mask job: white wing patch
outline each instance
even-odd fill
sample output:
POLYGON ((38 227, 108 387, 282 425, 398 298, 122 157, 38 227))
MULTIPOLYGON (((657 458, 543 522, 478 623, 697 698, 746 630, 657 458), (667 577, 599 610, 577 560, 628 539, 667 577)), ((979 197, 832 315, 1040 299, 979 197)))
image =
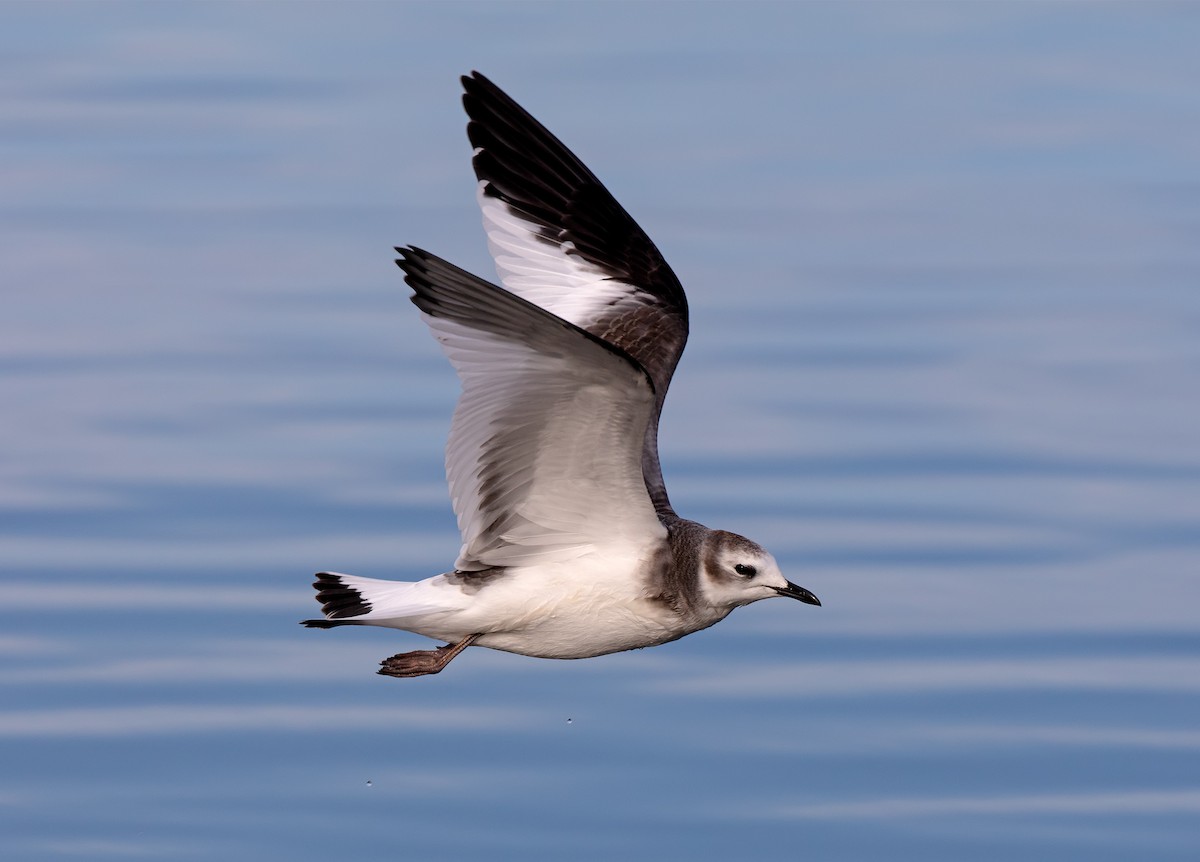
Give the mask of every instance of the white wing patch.
POLYGON ((477 193, 489 246, 502 284, 509 290, 586 330, 615 305, 641 292, 637 287, 614 279, 601 268, 570 252, 571 243, 557 243, 541 238, 541 226, 518 216, 504 201, 485 193, 488 181, 481 181, 477 193))

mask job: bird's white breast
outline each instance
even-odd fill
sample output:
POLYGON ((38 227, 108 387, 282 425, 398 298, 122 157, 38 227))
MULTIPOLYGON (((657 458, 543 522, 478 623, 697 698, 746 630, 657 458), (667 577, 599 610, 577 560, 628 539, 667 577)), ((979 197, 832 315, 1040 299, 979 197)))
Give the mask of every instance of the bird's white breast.
POLYGON ((548 658, 582 658, 665 643, 711 623, 696 624, 682 618, 654 597, 653 584, 646 581, 644 571, 651 553, 631 554, 627 550, 603 552, 599 549, 570 562, 510 569, 473 595, 467 607, 407 629, 452 642, 471 634, 480 634, 477 645, 525 655, 548 658))

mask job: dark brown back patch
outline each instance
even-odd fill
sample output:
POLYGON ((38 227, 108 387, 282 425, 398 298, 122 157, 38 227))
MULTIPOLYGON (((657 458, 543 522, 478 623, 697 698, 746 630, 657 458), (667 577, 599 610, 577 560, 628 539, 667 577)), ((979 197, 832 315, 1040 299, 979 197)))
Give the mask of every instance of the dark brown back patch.
POLYGON ((455 571, 445 575, 447 581, 462 588, 463 592, 469 595, 474 595, 486 586, 494 582, 501 576, 507 572, 507 568, 499 567, 493 567, 476 571, 455 571))

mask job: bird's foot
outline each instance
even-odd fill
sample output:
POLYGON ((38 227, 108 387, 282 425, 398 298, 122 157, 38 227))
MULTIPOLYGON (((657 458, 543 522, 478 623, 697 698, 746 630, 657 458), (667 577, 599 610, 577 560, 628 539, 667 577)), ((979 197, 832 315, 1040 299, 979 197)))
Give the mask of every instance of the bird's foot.
POLYGON ((421 650, 398 654, 383 660, 378 674, 400 678, 437 674, 454 658, 475 640, 478 635, 472 635, 455 644, 450 644, 431 650, 421 650))

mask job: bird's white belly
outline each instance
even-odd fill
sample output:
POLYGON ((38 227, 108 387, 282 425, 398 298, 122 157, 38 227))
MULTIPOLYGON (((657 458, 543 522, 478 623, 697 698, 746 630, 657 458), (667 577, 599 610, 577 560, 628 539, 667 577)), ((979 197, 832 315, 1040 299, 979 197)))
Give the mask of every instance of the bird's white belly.
POLYGON ((478 645, 535 657, 552 658, 584 658, 660 644, 686 634, 687 630, 679 627, 678 620, 659 611, 649 600, 641 599, 634 605, 617 606, 610 604, 581 605, 572 603, 550 608, 524 625, 505 631, 485 633, 474 642, 478 645))
POLYGON ((677 638, 710 623, 689 622, 652 597, 652 589, 640 579, 641 561, 590 555, 571 562, 544 567, 531 567, 507 571, 496 583, 485 585, 473 595, 466 607, 409 630, 452 642, 477 633, 476 645, 535 657, 554 658, 582 658, 660 644, 677 638))

